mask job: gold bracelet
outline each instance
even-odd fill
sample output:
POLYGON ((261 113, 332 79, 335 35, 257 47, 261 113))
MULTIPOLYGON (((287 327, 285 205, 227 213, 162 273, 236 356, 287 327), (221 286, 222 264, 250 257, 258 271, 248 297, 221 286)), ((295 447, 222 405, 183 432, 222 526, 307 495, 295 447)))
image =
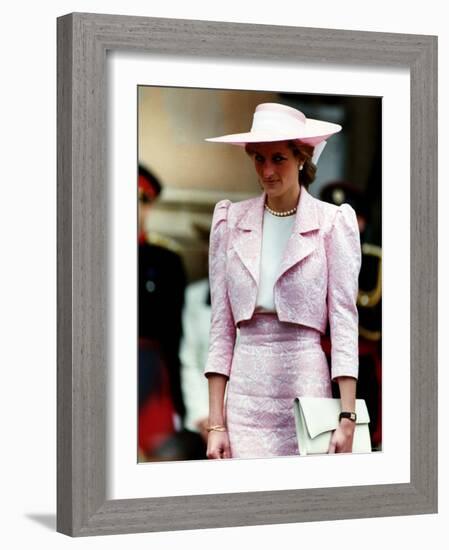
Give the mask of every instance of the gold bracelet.
POLYGON ((214 425, 216 426, 211 426, 206 428, 207 432, 214 431, 218 431, 223 432, 227 431, 226 427, 223 425, 214 425))

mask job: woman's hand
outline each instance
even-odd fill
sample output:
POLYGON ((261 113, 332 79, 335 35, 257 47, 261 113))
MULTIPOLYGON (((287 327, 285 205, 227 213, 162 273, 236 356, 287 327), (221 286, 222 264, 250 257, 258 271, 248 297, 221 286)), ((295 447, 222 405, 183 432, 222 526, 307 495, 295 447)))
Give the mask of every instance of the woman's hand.
POLYGON ((210 431, 208 436, 207 447, 207 458, 214 459, 231 458, 231 454, 229 440, 227 431, 210 431))
POLYGON ((345 418, 343 418, 340 422, 339 426, 334 432, 331 439, 328 451, 329 454, 340 453, 352 453, 352 448, 355 426, 355 422, 345 418))

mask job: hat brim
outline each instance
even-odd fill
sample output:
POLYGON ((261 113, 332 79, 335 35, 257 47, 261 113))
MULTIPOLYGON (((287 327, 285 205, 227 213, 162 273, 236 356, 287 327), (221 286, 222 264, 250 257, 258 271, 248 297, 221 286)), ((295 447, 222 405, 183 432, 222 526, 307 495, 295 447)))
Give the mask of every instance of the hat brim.
POLYGON ((314 147, 318 144, 337 133, 343 128, 340 125, 307 118, 307 123, 301 133, 289 131, 285 131, 257 130, 244 133, 231 134, 215 137, 205 139, 205 141, 230 144, 244 147, 248 143, 257 143, 281 141, 292 140, 297 140, 303 143, 314 147))

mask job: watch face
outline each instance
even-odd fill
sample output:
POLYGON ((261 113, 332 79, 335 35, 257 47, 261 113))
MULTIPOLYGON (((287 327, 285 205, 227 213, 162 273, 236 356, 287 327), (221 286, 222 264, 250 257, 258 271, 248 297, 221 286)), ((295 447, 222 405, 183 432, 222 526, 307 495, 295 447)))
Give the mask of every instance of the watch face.
POLYGON ((342 412, 340 416, 340 418, 347 418, 355 422, 356 420, 356 413, 354 412, 342 412))

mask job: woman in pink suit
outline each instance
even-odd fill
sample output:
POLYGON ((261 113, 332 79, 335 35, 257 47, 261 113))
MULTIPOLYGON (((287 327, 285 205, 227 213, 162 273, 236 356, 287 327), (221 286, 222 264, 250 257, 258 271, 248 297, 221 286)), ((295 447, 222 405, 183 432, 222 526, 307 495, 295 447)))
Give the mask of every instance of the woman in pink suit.
MULTIPOLYGON (((298 396, 331 397, 331 379, 338 382, 343 412, 354 413, 358 364, 358 318, 356 304, 361 257, 359 232, 355 212, 347 203, 337 206, 316 199, 306 190, 315 177, 316 164, 328 137, 342 129, 339 125, 307 118, 298 110, 281 104, 265 103, 256 107, 250 132, 207 139, 242 146, 252 159, 263 191, 258 197, 234 203, 224 199, 216 204, 211 228, 209 266, 212 308, 209 352, 205 372, 209 385, 209 430, 207 456, 211 458, 258 458, 298 454, 292 399, 298 396), (332 346, 330 371, 319 340, 329 320, 332 346)), ((354 414, 345 414, 332 436, 329 452, 351 452, 354 429, 354 414)))

